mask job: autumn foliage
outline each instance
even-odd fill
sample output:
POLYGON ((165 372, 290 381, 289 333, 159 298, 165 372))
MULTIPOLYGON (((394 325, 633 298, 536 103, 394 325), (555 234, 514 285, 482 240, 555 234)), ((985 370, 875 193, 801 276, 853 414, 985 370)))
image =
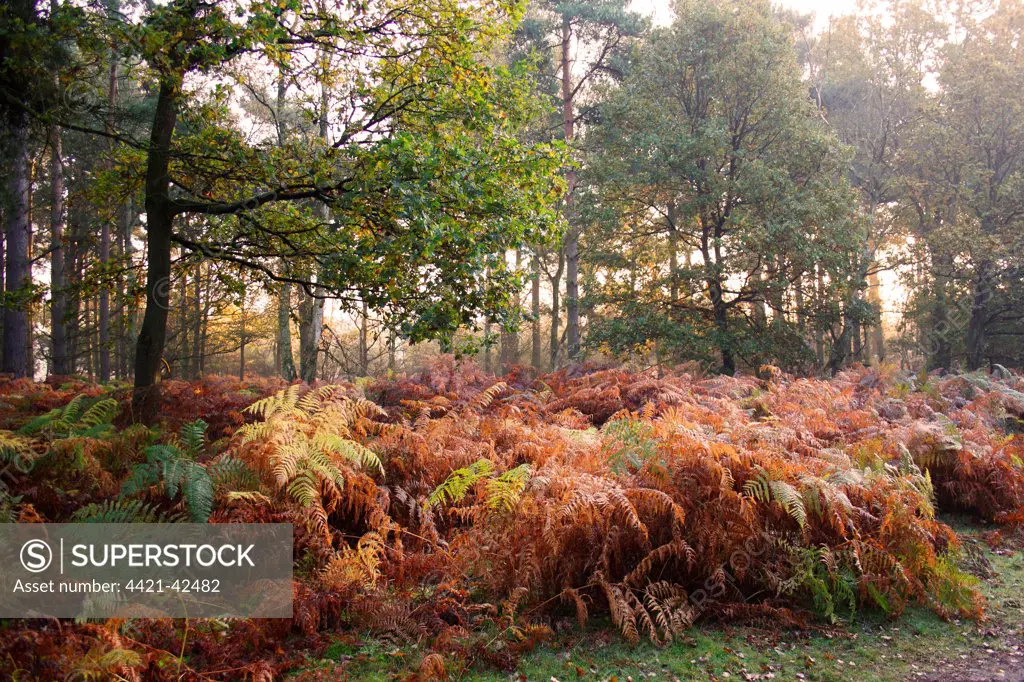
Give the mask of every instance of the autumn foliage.
MULTIPOLYGON (((0 642, 0 672, 16 664, 26 679, 52 679, 86 666, 133 679, 260 679, 302 667, 303 652, 323 648, 328 634, 357 629, 383 637, 425 643, 428 653, 413 667, 419 679, 437 679, 475 660, 507 668, 517 656, 567 624, 610 621, 628 641, 668 642, 704 621, 758 622, 795 627, 843 619, 864 608, 897 614, 918 603, 945 617, 981 617, 984 607, 969 575, 958 567, 958 536, 935 514, 956 511, 1005 525, 1024 520, 1024 449, 1018 436, 1024 415, 1024 381, 976 375, 940 377, 902 375, 890 368, 850 370, 832 380, 794 379, 766 367, 758 379, 577 368, 535 378, 519 371, 499 380, 448 359, 424 374, 355 385, 253 389, 251 404, 217 425, 218 444, 195 458, 214 492, 211 522, 292 522, 296 529, 295 615, 292 620, 193 624, 186 638, 175 621, 92 624, 13 622, 0 642), (476 636, 485 624, 499 636, 476 636)), ((95 437, 52 434, 51 449, 68 439, 84 438, 82 469, 97 483, 57 504, 38 498, 45 486, 28 477, 21 499, 4 502, 13 519, 64 521, 121 490, 117 505, 137 504, 172 521, 191 509, 183 496, 169 497, 159 483, 125 496, 122 482, 143 466, 142 443, 169 442, 184 453, 187 435, 140 434, 131 427, 95 437)), ((235 405, 213 378, 199 385, 171 387, 172 405, 191 390, 199 403, 235 405)), ((29 396, 40 388, 8 382, 0 391, 8 405, 56 401, 29 396)), ((9 450, 31 444, 42 468, 51 455, 37 435, 7 434, 9 450)))

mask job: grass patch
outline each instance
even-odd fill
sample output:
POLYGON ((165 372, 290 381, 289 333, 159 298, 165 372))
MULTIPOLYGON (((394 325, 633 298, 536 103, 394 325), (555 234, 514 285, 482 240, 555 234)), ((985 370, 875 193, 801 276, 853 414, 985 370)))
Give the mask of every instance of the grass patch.
MULTIPOLYGON (((645 643, 630 647, 609 624, 599 624, 584 633, 566 634, 524 656, 512 674, 477 664, 458 671, 448 662, 452 680, 504 681, 513 680, 634 680, 800 680, 845 682, 854 678, 887 681, 914 679, 936 680, 953 678, 967 670, 997 673, 1017 663, 1019 654, 1012 644, 1024 627, 1024 552, 993 552, 977 540, 980 530, 954 518, 951 523, 991 566, 993 574, 979 582, 987 600, 987 621, 979 623, 964 620, 944 621, 927 609, 911 608, 897 619, 870 614, 845 625, 799 632, 750 627, 699 626, 690 629, 685 639, 661 648, 645 643)), ((340 675, 357 680, 395 680, 416 669, 425 652, 414 646, 399 647, 368 638, 360 644, 332 644, 325 654, 328 659, 309 666, 322 671, 327 663, 340 675)))

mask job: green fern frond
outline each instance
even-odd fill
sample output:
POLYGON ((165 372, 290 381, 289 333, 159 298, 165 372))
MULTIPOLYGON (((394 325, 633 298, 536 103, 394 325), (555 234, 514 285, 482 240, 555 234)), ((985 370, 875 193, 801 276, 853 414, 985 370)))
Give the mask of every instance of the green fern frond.
POLYGON ((744 494, 764 504, 775 502, 779 503, 801 528, 805 527, 807 519, 807 510, 804 504, 803 497, 798 489, 785 481, 769 479, 767 473, 762 470, 756 477, 747 481, 743 489, 744 494))
POLYGON ((179 448, 169 445, 162 444, 146 447, 147 461, 135 466, 122 485, 121 496, 126 497, 144 492, 153 486, 162 483, 165 495, 172 500, 182 499, 194 522, 203 523, 207 521, 213 509, 214 499, 214 486, 205 467, 193 461, 179 448))
POLYGON ((87 523, 175 523, 183 520, 180 514, 168 514, 154 507, 139 500, 121 499, 107 500, 100 504, 95 503, 82 507, 75 511, 71 518, 72 522, 87 523))
POLYGON ((224 456, 207 467, 207 472, 216 490, 233 492, 244 491, 257 491, 260 487, 259 478, 245 462, 235 457, 229 456, 224 456))
POLYGON ((323 452, 334 453, 355 464, 362 468, 372 468, 382 475, 384 474, 383 464, 375 452, 353 440, 331 434, 317 433, 313 438, 311 444, 313 448, 323 452))
POLYGON ((32 434, 44 432, 56 438, 83 437, 96 437, 104 434, 112 428, 112 423, 119 410, 119 403, 113 398, 102 398, 87 407, 85 394, 78 394, 71 399, 68 404, 35 418, 18 431, 22 434, 32 434))
POLYGON ((501 511, 510 511, 516 507, 527 484, 532 474, 532 466, 528 464, 523 464, 487 481, 486 486, 486 503, 489 508, 501 511))
POLYGON ((494 472, 494 464, 488 460, 482 459, 466 467, 452 471, 448 478, 431 493, 427 500, 427 504, 431 506, 447 503, 457 503, 461 501, 472 487, 480 481, 491 476, 494 472))
POLYGON ((107 398, 99 401, 92 405, 76 422, 89 428, 111 424, 119 410, 119 404, 114 398, 107 398))
POLYGON ((193 422, 185 424, 181 427, 179 435, 184 452, 193 458, 199 455, 205 446, 206 442, 206 433, 208 425, 204 420, 200 419, 193 422))

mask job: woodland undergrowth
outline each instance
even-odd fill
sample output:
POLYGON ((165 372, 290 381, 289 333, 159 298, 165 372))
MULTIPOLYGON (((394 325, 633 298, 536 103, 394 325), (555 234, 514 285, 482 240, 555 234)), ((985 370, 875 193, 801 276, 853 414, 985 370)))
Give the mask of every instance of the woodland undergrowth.
POLYGON ((960 542, 937 512, 962 512, 1002 529, 1024 521, 1024 380, 1018 377, 907 375, 889 367, 852 369, 831 380, 792 378, 766 366, 753 378, 578 367, 538 377, 521 370, 499 379, 449 359, 418 375, 312 388, 264 381, 249 385, 218 378, 169 386, 165 424, 154 429, 129 425, 127 395, 79 382, 62 386, 0 381, 0 453, 26 471, 0 502, 0 514, 8 521, 129 521, 290 522, 295 524, 295 616, 290 620, 204 621, 188 625, 167 619, 75 623, 7 621, 0 639, 0 674, 51 680, 76 672, 84 679, 266 679, 299 668, 341 630, 422 643, 426 652, 414 678, 440 678, 473 663, 512 668, 518 656, 559 630, 607 619, 632 643, 644 638, 665 644, 705 621, 760 622, 775 627, 799 627, 848 620, 864 609, 895 615, 915 603, 946 617, 983 618, 984 607, 972 577, 959 566, 960 542))

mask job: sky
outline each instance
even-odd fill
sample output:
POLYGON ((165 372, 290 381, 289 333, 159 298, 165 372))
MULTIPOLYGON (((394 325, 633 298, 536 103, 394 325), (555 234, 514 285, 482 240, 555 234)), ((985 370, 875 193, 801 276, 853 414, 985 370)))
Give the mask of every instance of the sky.
MULTIPOLYGON (((816 18, 816 26, 821 27, 826 23, 829 16, 838 16, 853 13, 857 4, 856 0, 772 0, 777 4, 804 13, 814 13, 816 18)), ((633 0, 631 5, 635 10, 652 16, 656 23, 667 22, 670 15, 671 0, 633 0)))

